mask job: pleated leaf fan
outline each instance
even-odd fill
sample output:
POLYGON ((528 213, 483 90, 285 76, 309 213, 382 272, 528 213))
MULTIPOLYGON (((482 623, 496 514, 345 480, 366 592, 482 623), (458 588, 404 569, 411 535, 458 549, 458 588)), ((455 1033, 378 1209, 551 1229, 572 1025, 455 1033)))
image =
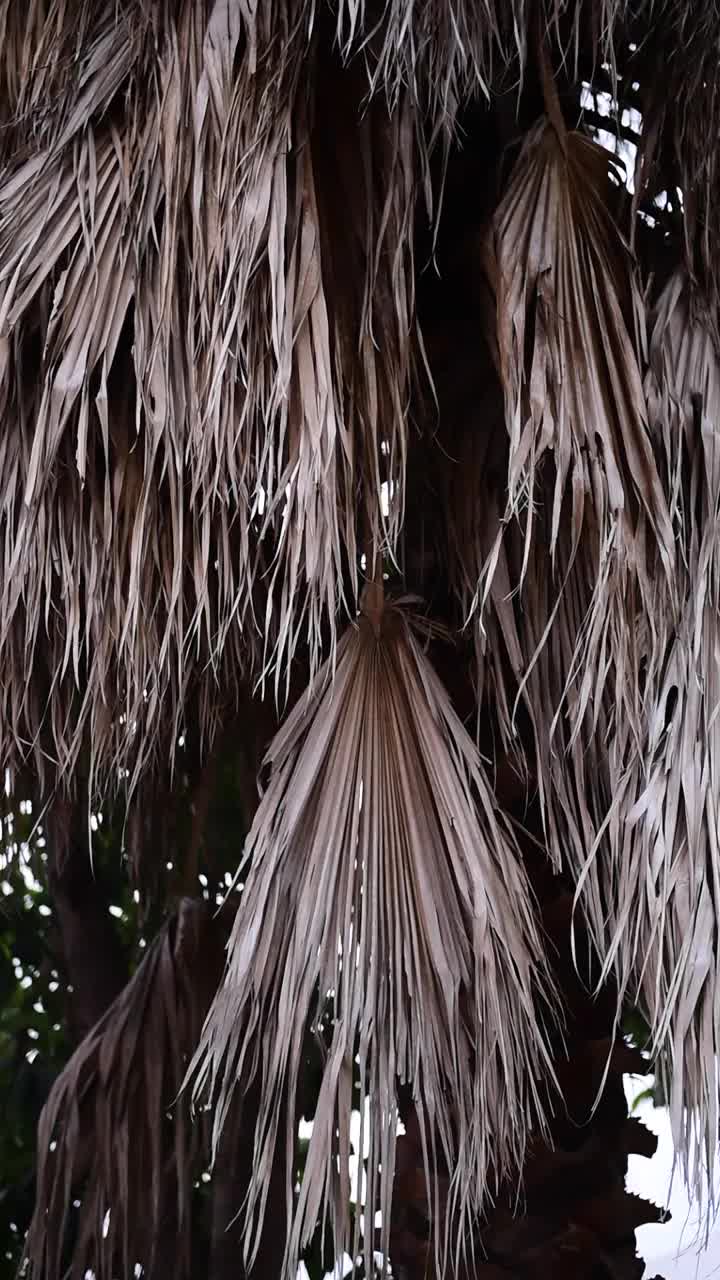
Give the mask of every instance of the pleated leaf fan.
MULTIPOLYGON (((423 1126, 432 1207, 439 1161, 452 1171, 449 1222, 478 1211, 503 1175, 519 1166, 529 1128, 542 1122, 537 1073, 549 1071, 541 1023, 549 988, 527 886, 509 830, 496 810, 479 754, 460 723, 421 643, 423 624, 401 605, 381 603, 371 585, 361 619, 340 640, 335 667, 328 665, 298 703, 269 749, 270 779, 247 843, 249 869, 231 940, 225 978, 209 1016, 199 1054, 196 1092, 216 1099, 216 1136, 238 1081, 262 1074, 262 1098, 256 1130, 257 1175, 245 1210, 246 1252, 251 1259, 261 1226, 276 1141, 292 1144, 301 1049, 307 1023, 330 1018, 331 1032, 306 1164, 290 1227, 285 1274, 294 1277, 299 1255, 312 1236, 318 1216, 330 1218, 336 1251, 358 1256, 360 1226, 350 1224, 348 1163, 352 1108, 368 1113, 365 1221, 381 1213, 382 1252, 387 1252, 400 1083, 410 1082, 423 1126), (284 1098, 289 1118, 285 1134, 277 1132, 284 1098), (352 1097, 353 1063, 359 1068, 360 1097, 352 1097)), ((366 1268, 371 1275, 372 1232, 365 1235, 366 1268)))

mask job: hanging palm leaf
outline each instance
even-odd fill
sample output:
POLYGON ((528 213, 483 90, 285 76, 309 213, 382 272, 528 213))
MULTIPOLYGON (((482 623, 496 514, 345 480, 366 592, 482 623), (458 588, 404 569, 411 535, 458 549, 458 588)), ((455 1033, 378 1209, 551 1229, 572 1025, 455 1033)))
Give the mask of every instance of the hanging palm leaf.
POLYGON ((608 913, 604 950, 607 968, 616 967, 622 991, 639 1000, 647 1016, 662 1070, 670 1076, 670 1112, 674 1135, 689 1181, 699 1196, 713 1188, 718 1129, 720 966, 717 937, 720 906, 717 781, 720 764, 720 667, 718 663, 720 585, 720 335, 711 314, 692 300, 686 276, 680 271, 669 280, 657 304, 651 340, 647 398, 665 455, 679 550, 680 614, 667 647, 662 679, 649 711, 646 748, 623 783, 622 820, 610 824, 610 858, 602 845, 591 871, 602 884, 608 913))
MULTIPOLYGON (((304 1028, 330 1017, 331 1032, 313 1130, 286 1254, 285 1275, 294 1277, 299 1254, 312 1237, 318 1216, 330 1216, 336 1252, 358 1253, 348 1217, 349 1124, 352 1108, 370 1106, 365 1217, 371 1223, 382 1213, 382 1249, 387 1250, 396 1133, 398 1083, 412 1082, 426 1136, 427 1172, 433 1183, 440 1158, 453 1172, 450 1198, 460 1220, 481 1205, 502 1177, 521 1157, 529 1127, 542 1119, 536 1084, 538 1068, 547 1066, 537 1002, 548 991, 526 884, 510 834, 495 809, 479 758, 419 644, 415 621, 395 605, 347 632, 338 646, 336 668, 326 667, 310 693, 302 698, 269 750, 270 780, 248 840, 247 859, 252 859, 230 944, 227 973, 204 1030, 197 1090, 215 1097, 217 1134, 240 1074, 261 1073, 262 1098, 256 1135, 257 1173, 246 1211, 246 1248, 250 1259, 259 1233, 278 1126, 279 1102, 286 1089, 293 1117, 304 1028), (359 1062, 361 1096, 352 1097, 353 1061, 359 1062)), ((368 1232, 366 1265, 371 1272, 372 1236, 368 1232)), ((284 1138, 292 1150, 292 1118, 284 1138)))
MULTIPOLYGON (((490 599, 497 622, 492 633, 508 654, 511 684, 499 700, 507 739, 513 735, 506 711, 521 697, 530 715, 537 759, 533 762, 544 810, 550 851, 558 866, 567 857, 579 872, 616 798, 616 784, 643 739, 645 692, 652 687, 662 648, 673 568, 673 534, 664 491, 653 456, 633 329, 642 340, 642 310, 626 250, 608 212, 608 154, 579 134, 567 133, 555 110, 552 118, 539 121, 525 142, 493 222, 489 270, 496 300, 497 361, 505 398, 509 445, 507 510, 483 567, 478 599, 490 599), (660 569, 654 578, 648 562, 648 548, 657 546, 660 569)), ((585 906, 597 937, 603 934, 604 908, 595 882, 586 882, 585 906)))
POLYGON ((494 281, 497 304, 497 342, 510 442, 508 517, 528 510, 527 535, 531 539, 536 472, 549 452, 556 465, 548 552, 555 554, 564 500, 572 496, 572 546, 576 546, 589 511, 596 526, 602 564, 608 537, 630 554, 640 512, 646 516, 670 567, 672 560, 672 536, 665 499, 652 455, 635 343, 627 322, 642 327, 642 304, 634 286, 627 253, 608 211, 609 167, 608 153, 580 134, 565 132, 562 123, 542 118, 527 137, 493 221, 494 281))
POLYGON ((180 1244, 177 1257, 184 1274, 189 1274, 191 1235, 190 1198, 203 1138, 203 1125, 192 1123, 186 1101, 176 1102, 186 1064, 193 1050, 222 969, 222 936, 207 904, 187 899, 157 938, 128 984, 78 1048, 54 1084, 40 1120, 38 1135, 38 1178, 35 1210, 25 1250, 34 1274, 53 1280, 66 1276, 65 1252, 74 1196, 79 1200, 72 1275, 84 1276, 89 1268, 97 1277, 132 1276, 136 1263, 151 1271, 162 1249, 180 1244))

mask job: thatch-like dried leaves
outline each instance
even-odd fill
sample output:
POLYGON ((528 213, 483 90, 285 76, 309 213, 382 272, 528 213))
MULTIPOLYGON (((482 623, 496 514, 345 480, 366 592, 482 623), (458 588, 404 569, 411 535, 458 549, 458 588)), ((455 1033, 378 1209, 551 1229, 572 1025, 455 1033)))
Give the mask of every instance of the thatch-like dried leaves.
MULTIPOLYGON (((336 1252, 358 1253, 349 1218, 350 1111, 369 1102, 365 1221, 382 1213, 383 1248, 387 1250, 400 1082, 411 1082, 422 1121, 431 1189, 440 1160, 452 1170, 451 1199, 458 1218, 479 1208, 498 1180, 521 1160, 529 1127, 541 1121, 536 1082, 548 1070, 541 1024, 548 988, 526 883, 509 832, 494 808, 483 767, 403 612, 393 607, 385 610, 379 636, 365 618, 340 641, 335 670, 326 669, 299 703, 269 750, 271 776, 248 841, 249 871, 230 942, 228 969, 204 1030, 197 1092, 215 1097, 217 1133, 237 1081, 259 1071, 263 1088, 256 1135, 257 1172, 246 1209, 246 1248, 251 1256, 258 1236, 275 1144, 293 1139, 291 1118, 286 1133, 278 1135, 279 1104, 287 1089, 289 1116, 293 1117, 302 1042, 308 1016, 316 1028, 329 1015, 324 1073, 309 1150, 288 1243, 285 1274, 294 1278, 299 1253, 312 1236, 318 1216, 330 1215, 336 1252), (354 1063, 359 1071, 360 1094, 352 1093, 354 1063)), ((372 1234, 364 1240, 371 1264, 372 1234)))
POLYGON ((72 75, 62 83, 53 42, 59 14, 27 23, 23 81, 11 90, 29 129, 15 128, 10 157, 0 172, 0 401, 6 425, 0 446, 0 665, 14 676, 0 685, 4 763, 33 754, 38 769, 68 778, 87 751, 93 786, 134 788, 144 770, 173 752, 190 697, 205 710, 199 732, 213 731, 219 707, 231 702, 248 667, 284 675, 298 643, 319 663, 321 638, 332 640, 342 600, 355 601, 357 484, 363 478, 367 511, 379 514, 382 485, 392 496, 386 516, 371 516, 376 540, 394 545, 400 522, 413 319, 412 218, 416 195, 414 128, 406 95, 390 116, 384 107, 363 113, 366 82, 348 75, 330 151, 318 137, 317 113, 329 55, 322 68, 302 5, 248 9, 234 4, 115 5, 82 6, 72 75), (335 204, 330 158, 343 144, 355 179, 335 204), (44 73, 51 99, 36 99, 44 73))
MULTIPOLYGON (((408 403, 420 349, 414 311, 413 228, 417 202, 432 198, 427 156, 439 134, 450 137, 464 105, 509 66, 522 70, 527 59, 529 6, 447 0, 385 4, 381 23, 358 0, 344 0, 320 21, 305 0, 245 6, 224 0, 147 4, 145 0, 0 2, 0 404, 5 424, 0 462, 0 667, 0 721, 5 764, 31 758, 37 770, 69 778, 85 751, 96 788, 134 787, 145 769, 173 754, 188 699, 197 699, 208 736, 245 674, 283 676, 299 644, 319 663, 321 639, 333 643, 340 605, 354 606, 358 515, 372 524, 374 541, 394 550, 402 520, 408 403), (380 492, 389 495, 389 510, 381 520, 380 492)), ((585 11, 551 0, 544 12, 553 41, 575 43, 585 11)), ((606 47, 622 5, 605 0, 585 16, 606 47)), ((634 436, 626 442, 634 477, 644 464, 634 436)), ((587 229, 607 248, 602 218, 593 214, 587 229)), ((561 372, 552 354, 547 380, 561 372)), ((519 466, 529 440, 517 440, 519 466)), ((562 215, 578 213, 575 195, 562 215)), ((513 496, 523 488, 515 465, 513 496)), ((574 276, 562 285, 571 300, 574 276)))
POLYGON ((665 457, 677 535, 681 605, 666 652, 662 678, 648 711, 647 742, 633 769, 621 781, 621 810, 610 826, 610 851, 602 844, 591 871, 600 884, 607 910, 603 953, 619 975, 622 990, 641 1003, 651 1026, 662 1072, 669 1077, 671 1121, 688 1180, 700 1196, 706 1189, 712 1198, 717 1147, 720 1032, 720 950, 717 943, 720 918, 718 791, 720 764, 720 338, 716 320, 693 302, 686 277, 681 272, 671 278, 655 308, 647 398, 665 457))
POLYGON ((38 1135, 38 1174, 35 1211, 25 1250, 32 1274, 50 1280, 66 1276, 68 1232, 74 1231, 71 1277, 84 1277, 90 1269, 99 1279, 133 1275, 137 1262, 150 1272, 163 1251, 171 1247, 176 1274, 189 1275, 191 1234, 190 1197, 205 1126, 191 1119, 187 1099, 177 1100, 187 1063, 196 1046, 204 1018, 222 972, 223 938, 207 904, 186 899, 150 948, 130 982, 74 1054, 54 1084, 40 1120, 38 1135), (74 1199, 81 1201, 77 1212, 71 1207, 74 1199))

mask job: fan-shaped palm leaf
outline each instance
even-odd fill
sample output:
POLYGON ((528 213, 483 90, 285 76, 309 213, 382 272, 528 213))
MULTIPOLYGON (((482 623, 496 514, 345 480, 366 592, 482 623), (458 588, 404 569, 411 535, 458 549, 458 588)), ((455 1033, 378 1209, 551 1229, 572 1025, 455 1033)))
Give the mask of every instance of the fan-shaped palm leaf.
POLYGON ((507 828, 496 812, 479 757, 453 710, 404 612, 391 606, 375 631, 365 618, 340 641, 335 669, 325 668, 310 694, 302 698, 269 750, 271 776, 247 844, 251 865, 231 939, 226 976, 208 1020, 201 1048, 198 1090, 208 1084, 217 1101, 216 1132, 240 1073, 260 1071, 263 1091, 256 1139, 257 1177, 248 1202, 246 1240, 249 1254, 257 1237, 277 1134, 280 1099, 287 1086, 292 1118, 304 1028, 328 1015, 332 1025, 321 1091, 286 1257, 286 1275, 294 1277, 299 1252, 311 1238, 319 1214, 330 1213, 336 1250, 357 1253, 348 1218, 349 1123, 353 1106, 370 1105, 366 1219, 381 1211, 386 1249, 394 1163, 398 1082, 411 1082, 423 1120, 431 1180, 440 1156, 453 1171, 453 1196, 459 1215, 478 1208, 505 1172, 520 1160, 529 1126, 541 1118, 536 1084, 538 1068, 548 1069, 536 1001, 546 983, 526 884, 507 828), (353 1060, 359 1061, 361 1097, 352 1098, 353 1060))
MULTIPOLYGON (((541 120, 526 140, 494 219, 489 267, 496 299, 496 331, 491 334, 505 395, 509 447, 507 511, 482 567, 480 594, 492 597, 493 638, 503 643, 516 689, 502 689, 502 668, 496 671, 500 712, 522 698, 531 716, 537 760, 533 763, 544 808, 551 853, 558 865, 568 857, 579 872, 615 798, 615 784, 644 737, 644 693, 652 687, 663 647, 674 565, 673 536, 667 502, 651 447, 639 362, 632 327, 642 337, 643 312, 626 250, 608 214, 608 155, 581 135, 565 133, 561 123, 541 120), (647 547, 658 547, 659 574, 652 576, 647 547)), ((604 909, 595 884, 586 881, 586 907, 597 933, 602 933, 604 909)), ((513 721, 503 727, 511 740, 513 721)))

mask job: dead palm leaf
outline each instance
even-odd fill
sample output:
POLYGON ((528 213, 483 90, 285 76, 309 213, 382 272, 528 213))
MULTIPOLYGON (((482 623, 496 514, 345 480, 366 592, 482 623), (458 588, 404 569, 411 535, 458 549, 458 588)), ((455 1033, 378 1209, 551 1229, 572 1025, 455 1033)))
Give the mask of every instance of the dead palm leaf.
MULTIPOLYGON (((430 1184, 435 1188, 439 1158, 453 1171, 451 1194, 459 1219, 478 1209, 503 1176, 521 1160, 528 1129, 542 1120, 536 1085, 538 1070, 549 1071, 537 1002, 548 990, 527 887, 511 836, 495 808, 480 759, 424 654, 410 619, 399 607, 389 607, 373 626, 365 617, 340 640, 335 668, 327 667, 296 707, 269 750, 270 779, 249 837, 246 858, 251 861, 230 944, 227 974, 210 1013, 198 1057, 197 1094, 216 1099, 216 1137, 238 1080, 259 1073, 263 1089, 256 1136, 257 1175, 246 1206, 246 1252, 251 1259, 259 1234, 278 1130, 279 1104, 287 1089, 289 1116, 293 1118, 302 1041, 306 1026, 330 1018, 330 1042, 309 1151, 287 1247, 285 1275, 294 1277, 299 1254, 311 1238, 319 1216, 329 1216, 337 1255, 359 1252, 348 1216, 349 1125, 352 1108, 370 1106, 365 1219, 372 1223, 380 1211, 385 1252, 390 1219, 399 1082, 411 1082, 422 1119, 430 1184), (361 1097, 352 1097, 353 1062, 359 1063, 361 1097)), ((368 1270, 372 1264, 372 1233, 365 1234, 368 1270)), ((283 1139, 292 1151, 292 1118, 283 1139)))
MULTIPOLYGON (((522 699, 531 720, 537 758, 534 769, 543 805, 550 852, 558 865, 567 858, 579 872, 615 798, 614 785, 643 739, 645 694, 652 687, 661 654, 673 568, 673 534, 665 495, 652 451, 635 337, 642 341, 643 314, 627 251, 610 217, 606 201, 609 179, 607 154, 581 135, 565 132, 562 121, 542 119, 526 139, 494 219, 488 269, 496 301, 496 326, 490 337, 504 390, 509 448, 507 505, 494 543, 477 547, 476 564, 482 564, 477 603, 491 602, 492 634, 506 652, 511 676, 497 669, 496 684, 511 683, 499 700, 505 738, 512 741, 515 706, 522 699)), ((596 934, 603 934, 604 910, 595 885, 587 881, 585 906, 596 934)), ((480 611, 480 645, 487 643, 480 611)))
MULTIPOLYGON (((652 452, 633 328, 642 333, 642 303, 634 284, 628 254, 608 211, 609 159, 607 152, 581 134, 565 132, 561 124, 543 118, 526 138, 493 221, 494 280, 497 305, 497 345, 510 442, 508 519, 527 510, 527 537, 531 539, 535 473, 548 453, 556 464, 548 553, 555 555, 564 497, 572 495, 571 544, 576 546, 589 510, 600 538, 600 558, 609 555, 604 543, 611 537, 614 546, 630 543, 641 512, 648 519, 669 569, 672 563, 672 534, 665 499, 652 452)), ((637 554, 630 545, 622 549, 634 559, 637 554)))
POLYGON ((192 1123, 186 1103, 175 1100, 222 970, 222 938, 206 904, 187 899, 152 945, 130 982, 75 1052, 53 1086, 39 1123, 36 1206, 25 1250, 33 1273, 54 1280, 65 1275, 64 1250, 74 1197, 80 1200, 71 1275, 81 1277, 90 1269, 98 1278, 132 1274, 136 1262, 151 1270, 158 1250, 171 1239, 184 1274, 188 1274, 191 1224, 190 1199, 204 1127, 192 1123))
POLYGON ((208 737, 248 667, 284 675, 299 644, 315 666, 355 585, 357 496, 362 479, 376 541, 393 549, 400 528, 414 329, 412 219, 417 187, 415 127, 409 95, 389 114, 384 106, 364 111, 365 79, 350 76, 334 145, 345 135, 353 172, 341 172, 342 208, 335 203, 331 166, 315 135, 319 93, 306 86, 317 53, 303 5, 251 13, 217 0, 208 15, 196 4, 157 8, 112 3, 81 7, 76 49, 52 38, 63 6, 36 9, 36 21, 13 28, 26 78, 12 89, 19 118, 11 158, 0 173, 0 402, 12 429, 3 435, 0 492, 1 666, 15 675, 0 687, 7 750, 62 779, 71 775, 85 749, 96 789, 134 788, 158 751, 172 756, 189 696, 209 711, 199 730, 208 737), (72 62, 77 78, 62 76, 63 58, 72 62))
POLYGON ((622 990, 641 1003, 654 1035, 653 1049, 670 1080, 670 1112, 674 1136, 687 1178, 699 1198, 706 1187, 712 1200, 718 1129, 720 964, 717 936, 720 906, 717 781, 720 764, 720 669, 718 662, 720 583, 720 335, 710 313, 693 301, 686 275, 678 271, 663 290, 654 315, 647 389, 652 418, 664 451, 677 535, 681 607, 667 650, 661 682, 649 707, 646 748, 622 783, 621 817, 610 824, 610 855, 602 844, 591 869, 602 885, 608 914, 604 945, 607 969, 614 965, 622 990))

